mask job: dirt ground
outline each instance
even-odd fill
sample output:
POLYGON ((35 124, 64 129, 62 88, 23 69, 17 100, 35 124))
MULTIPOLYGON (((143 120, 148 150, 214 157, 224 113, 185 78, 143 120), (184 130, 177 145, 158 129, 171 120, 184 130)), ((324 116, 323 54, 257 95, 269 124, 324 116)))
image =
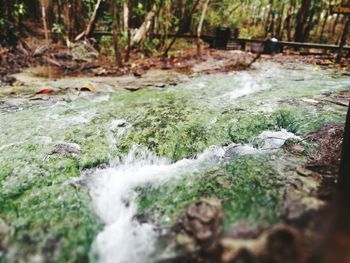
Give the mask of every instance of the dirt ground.
MULTIPOLYGON (((28 67, 45 66, 53 68, 64 76, 70 77, 85 76, 119 76, 132 74, 139 77, 151 70, 157 70, 172 71, 187 74, 208 74, 218 72, 227 72, 239 70, 247 70, 250 64, 257 55, 252 53, 235 50, 228 51, 224 50, 216 50, 204 47, 201 57, 197 57, 195 45, 178 48, 176 55, 165 58, 158 54, 147 56, 139 52, 131 52, 129 61, 124 63, 123 67, 117 67, 113 61, 113 58, 108 58, 101 55, 93 41, 86 40, 76 43, 71 43, 69 48, 62 44, 58 43, 46 46, 43 40, 28 39, 20 42, 16 47, 11 49, 0 46, 0 86, 11 84, 16 80, 10 75, 19 72, 28 67)), ((267 55, 260 56, 258 60, 267 61, 273 61, 281 63, 296 62, 312 64, 323 66, 334 66, 334 55, 313 55, 303 56, 297 53, 293 53, 289 52, 289 54, 281 54, 273 56, 267 55)), ((349 67, 350 61, 345 59, 342 64, 335 66, 343 69, 349 67)))

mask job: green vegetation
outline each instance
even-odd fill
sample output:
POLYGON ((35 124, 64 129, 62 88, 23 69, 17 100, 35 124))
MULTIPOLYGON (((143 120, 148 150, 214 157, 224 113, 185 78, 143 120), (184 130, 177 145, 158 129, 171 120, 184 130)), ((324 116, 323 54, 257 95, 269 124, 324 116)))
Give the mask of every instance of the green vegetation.
MULTIPOLYGON (((0 121, 8 125, 2 126, 0 158, 0 220, 10 227, 6 235, 5 262, 26 262, 35 255, 57 262, 87 262, 91 244, 102 226, 91 207, 91 202, 85 182, 78 183, 77 179, 87 170, 125 155, 134 144, 139 144, 154 153, 175 162, 183 158, 192 158, 212 145, 221 146, 233 143, 250 143, 258 146, 256 138, 263 130, 279 130, 283 128, 302 136, 320 127, 327 122, 343 122, 345 114, 343 107, 321 102, 317 105, 304 103, 298 98, 289 98, 292 88, 278 87, 253 94, 256 101, 249 101, 249 95, 232 101, 221 99, 224 94, 239 85, 235 76, 219 76, 206 79, 209 88, 194 87, 199 78, 175 88, 142 90, 133 93, 120 90, 112 92, 108 100, 96 100, 84 97, 55 105, 23 105, 23 110, 16 112, 1 112, 0 121), (79 144, 80 153, 66 154, 54 153, 55 146, 62 141, 79 144), (272 110, 266 111, 258 105, 273 104, 272 110), (284 99, 271 100, 271 94, 277 94, 284 99), (113 126, 114 120, 123 120, 119 126, 113 126)), ((279 188, 282 181, 274 169, 275 164, 269 155, 241 156, 216 166, 189 172, 178 179, 161 185, 148 185, 137 188, 140 214, 152 212, 154 217, 170 225, 187 204, 201 197, 217 197, 223 202, 225 227, 241 220, 269 225, 278 221, 279 188)), ((311 84, 305 91, 307 96, 319 94, 321 87, 311 84)), ((342 79, 329 79, 320 72, 320 77, 338 83, 342 79)), ((300 90, 297 96, 304 96, 300 90)))
POLYGON ((0 175, 1 180, 0 207, 0 216, 10 227, 10 236, 7 254, 6 262, 27 262, 35 255, 58 262, 86 262, 91 243, 100 229, 101 225, 92 210, 87 190, 69 180, 80 175, 78 159, 74 158, 54 158, 48 162, 35 161, 24 168, 27 174, 16 175, 16 170, 21 167, 11 167, 11 163, 1 166, 0 175))
POLYGON ((139 211, 140 214, 150 214, 160 218, 163 223, 173 224, 175 220, 184 210, 186 206, 202 197, 216 197, 222 201, 224 210, 224 224, 227 229, 233 224, 241 220, 246 220, 254 225, 276 223, 278 220, 278 206, 280 198, 278 191, 278 179, 269 160, 268 156, 241 156, 222 165, 208 170, 184 176, 177 180, 171 181, 164 184, 152 186, 148 185, 138 188, 139 196, 138 195, 139 211))

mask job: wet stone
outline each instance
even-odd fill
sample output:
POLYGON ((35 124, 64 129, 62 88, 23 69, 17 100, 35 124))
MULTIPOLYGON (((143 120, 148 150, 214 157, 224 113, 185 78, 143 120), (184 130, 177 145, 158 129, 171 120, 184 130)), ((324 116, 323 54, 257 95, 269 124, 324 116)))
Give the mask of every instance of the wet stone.
POLYGON ((62 156, 74 154, 79 154, 81 151, 81 147, 77 144, 73 143, 69 143, 66 142, 62 143, 56 144, 52 153, 53 154, 57 154, 62 156))
POLYGON ((0 101, 0 112, 6 112, 8 113, 13 112, 17 112, 21 110, 22 110, 22 108, 18 106, 11 104, 8 103, 3 101, 0 101))

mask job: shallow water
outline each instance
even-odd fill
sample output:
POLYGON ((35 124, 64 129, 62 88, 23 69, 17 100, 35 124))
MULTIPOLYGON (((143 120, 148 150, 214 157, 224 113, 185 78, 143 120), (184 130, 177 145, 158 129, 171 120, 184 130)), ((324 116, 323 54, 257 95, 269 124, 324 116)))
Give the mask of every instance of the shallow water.
MULTIPOLYGON (((5 99, 0 93, 0 120, 1 124, 0 145, 0 182, 2 197, 12 201, 17 210, 27 204, 35 209, 49 209, 53 216, 57 213, 69 213, 70 206, 60 207, 57 202, 64 200, 74 207, 77 201, 68 195, 72 190, 67 188, 74 180, 87 182, 77 189, 88 189, 92 201, 81 205, 82 213, 89 213, 87 207, 91 204, 102 225, 93 238, 91 254, 97 254, 99 262, 146 262, 154 250, 159 231, 153 222, 139 223, 135 218, 139 211, 137 187, 165 187, 170 182, 174 184, 182 178, 193 178, 194 182, 215 166, 222 166, 238 156, 247 155, 268 155, 282 147, 286 139, 300 140, 306 133, 314 130, 329 121, 342 122, 345 118, 345 107, 323 102, 322 93, 350 89, 349 78, 337 76, 332 70, 324 70, 311 66, 290 64, 282 66, 274 63, 259 64, 255 71, 197 77, 175 86, 162 89, 152 88, 131 92, 116 87, 113 78, 44 80, 32 78, 29 85, 48 86, 60 89, 74 88, 89 81, 99 92, 80 94, 70 90, 54 95, 28 95, 18 94, 5 99), (50 198, 42 208, 33 204, 33 196, 39 196, 38 187, 44 192, 50 188, 50 198), (55 152, 55 146, 64 144, 76 145, 76 151, 55 152), (60 191, 67 191, 68 198, 60 191)), ((16 218, 26 220, 27 214, 23 213, 16 217, 6 206, 0 208, 0 217, 19 224, 16 218)), ((79 238, 64 236, 65 243, 74 245, 76 239, 92 240, 79 232, 79 238)), ((31 218, 28 222, 35 225, 46 222, 45 218, 31 218)), ((164 213, 159 219, 161 225, 170 221, 171 216, 164 213)), ((15 252, 21 248, 13 237, 10 246, 15 252)), ((92 220, 76 228, 84 230, 87 224, 94 224, 92 220)), ((29 235, 36 235, 25 227, 22 231, 29 235)))

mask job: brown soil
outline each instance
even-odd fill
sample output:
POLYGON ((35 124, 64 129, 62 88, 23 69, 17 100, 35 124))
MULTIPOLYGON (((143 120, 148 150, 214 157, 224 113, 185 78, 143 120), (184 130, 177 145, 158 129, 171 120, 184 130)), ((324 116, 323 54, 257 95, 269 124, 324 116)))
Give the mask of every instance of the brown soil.
POLYGON ((344 124, 328 124, 323 127, 315 132, 308 135, 306 138, 316 143, 317 147, 316 151, 310 156, 307 163, 306 168, 319 174, 321 179, 321 186, 318 191, 318 195, 320 199, 326 200, 330 200, 334 197, 335 193, 335 186, 337 181, 337 177, 339 170, 341 153, 341 149, 342 141, 344 130, 344 124))

